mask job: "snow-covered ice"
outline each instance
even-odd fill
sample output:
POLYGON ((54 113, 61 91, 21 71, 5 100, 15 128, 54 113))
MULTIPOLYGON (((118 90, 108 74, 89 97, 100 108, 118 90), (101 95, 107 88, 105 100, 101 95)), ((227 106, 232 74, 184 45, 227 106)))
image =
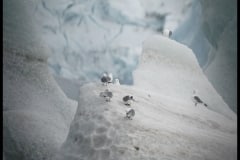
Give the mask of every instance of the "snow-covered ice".
POLYGON ((74 1, 64 0, 42 0, 36 3, 36 13, 37 20, 41 23, 38 23, 41 28, 41 32, 51 50, 51 55, 48 61, 51 69, 54 74, 64 78, 75 79, 79 79, 86 82, 98 80, 99 73, 106 71, 112 72, 113 74, 117 75, 121 83, 126 84, 132 84, 132 72, 136 67, 137 63, 135 60, 141 52, 141 45, 146 36, 152 34, 156 34, 163 29, 165 24, 171 30, 177 27, 177 24, 185 18, 186 12, 191 6, 188 5, 189 0, 169 0, 164 2, 163 0, 115 0, 90 0, 86 1, 78 0, 74 1))
POLYGON ((78 108, 70 128, 68 136, 57 156, 57 159, 61 159, 106 160, 110 159, 114 160, 119 159, 129 160, 150 159, 154 160, 161 159, 195 160, 206 159, 213 159, 224 160, 228 159, 237 160, 237 128, 236 115, 226 104, 210 84, 202 72, 192 51, 187 47, 165 37, 154 36, 145 41, 144 45, 143 54, 141 58, 140 65, 134 73, 134 82, 137 84, 132 86, 118 85, 109 85, 108 88, 114 95, 111 101, 107 103, 98 94, 107 88, 100 83, 94 84, 95 83, 86 84, 80 88, 80 95, 78 103, 78 108), (127 94, 134 95, 135 100, 131 106, 135 111, 135 115, 132 120, 124 119, 126 107, 122 101, 122 97, 127 94), (196 108, 191 100, 192 91, 197 88, 203 99, 209 104, 209 108, 198 106, 196 108))
MULTIPOLYGON (((20 1, 12 0, 3 0, 3 7, 3 107, 3 160, 29 160, 56 159, 60 160, 91 159, 133 160, 146 159, 154 160, 163 159, 192 160, 212 159, 223 160, 237 160, 237 115, 232 111, 213 87, 203 73, 192 50, 185 46, 167 37, 148 35, 157 34, 165 25, 172 30, 182 19, 191 4, 190 0, 177 1, 173 0, 166 2, 151 0, 132 0, 128 6, 123 1, 111 0, 101 0, 77 1, 57 0, 48 1, 44 0, 34 1, 24 0, 20 1), (100 82, 85 84, 87 81, 96 79, 106 68, 123 83, 132 83, 132 86, 110 84, 104 87, 100 82), (208 106, 195 106, 191 99, 192 93, 195 88, 201 98, 208 106), (108 88, 114 95, 108 103, 99 94, 108 88), (127 107, 133 107, 135 114, 132 120, 125 119, 127 107), (126 106, 122 100, 125 95, 133 95, 134 99, 130 106, 126 106), (83 81, 68 80, 61 77, 53 76, 49 70, 48 62, 52 70, 58 75, 82 80, 83 81), (171 6, 168 10, 164 10, 164 5, 171 6), (165 21, 172 17, 177 17, 172 21, 165 21), (77 102, 73 100, 78 99, 78 107, 76 110, 77 102), (149 4, 155 6, 150 8, 149 4)), ((211 14, 204 24, 209 27, 204 33, 209 33, 208 41, 219 46, 216 51, 212 49, 212 55, 220 54, 206 70, 209 80, 214 81, 212 72, 221 73, 220 65, 234 64, 223 71, 231 71, 228 77, 234 76, 235 61, 230 57, 227 61, 223 61, 228 51, 234 55, 236 47, 235 43, 228 44, 235 32, 236 19, 228 19, 228 25, 224 28, 214 31, 214 16, 205 5, 209 1, 203 1, 202 5, 205 10, 204 14, 211 14)), ((195 38, 202 33, 200 28, 196 28, 197 33, 190 37, 190 43, 196 43, 195 38)), ((212 11, 219 11, 225 2, 221 1, 220 7, 212 11)), ((211 2, 211 7, 217 1, 211 2)), ((194 24, 203 24, 198 21, 194 24)), ((223 82, 219 82, 220 87, 223 82)), ((233 84, 230 89, 234 88, 233 84)))
POLYGON ((48 53, 42 45, 37 33, 35 33, 36 29, 31 22, 32 17, 29 17, 33 5, 34 1, 25 1, 3 0, 3 32, 4 30, 3 39, 3 109, 3 151, 4 159, 9 160, 30 160, 51 159, 64 141, 68 133, 70 125, 77 107, 77 102, 67 98, 54 79, 48 68, 47 59, 48 53))
POLYGON ((208 80, 204 74, 198 63, 196 58, 192 51, 187 47, 180 44, 173 40, 159 36, 154 36, 144 42, 143 47, 143 53, 140 59, 140 64, 138 68, 134 73, 134 86, 148 90, 156 92, 162 92, 165 96, 172 97, 176 100, 177 99, 189 99, 191 96, 194 89, 199 91, 198 93, 202 99, 208 104, 210 109, 225 115, 229 117, 234 117, 237 115, 232 111, 230 110, 228 106, 219 95, 208 80))
POLYGON ((4 49, 3 58, 3 137, 3 151, 7 160, 22 159, 50 159, 54 155, 65 139, 68 133, 70 124, 73 118, 77 106, 77 102, 71 100, 66 97, 62 90, 61 90, 48 70, 48 66, 46 61, 40 61, 35 58, 30 58, 26 56, 16 55, 4 49))
POLYGON ((237 0, 193 0, 191 11, 183 23, 179 25, 179 26, 174 33, 172 38, 186 45, 193 50, 197 58, 200 65, 203 69, 205 74, 216 90, 222 96, 224 100, 235 113, 237 112, 237 0))

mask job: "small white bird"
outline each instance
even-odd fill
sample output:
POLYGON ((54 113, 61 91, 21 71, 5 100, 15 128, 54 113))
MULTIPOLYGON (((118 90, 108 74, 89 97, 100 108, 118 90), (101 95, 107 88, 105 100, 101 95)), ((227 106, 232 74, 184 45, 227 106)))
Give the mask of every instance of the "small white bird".
POLYGON ((103 73, 102 77, 107 77, 107 73, 103 73))
POLYGON ((114 81, 115 86, 116 85, 120 85, 119 79, 116 78, 114 81))
POLYGON ((163 36, 167 37, 171 37, 172 33, 172 31, 168 29, 164 29, 163 32, 163 36))
POLYGON ((108 83, 112 83, 113 81, 113 77, 112 73, 109 73, 107 77, 109 77, 108 82, 108 83))

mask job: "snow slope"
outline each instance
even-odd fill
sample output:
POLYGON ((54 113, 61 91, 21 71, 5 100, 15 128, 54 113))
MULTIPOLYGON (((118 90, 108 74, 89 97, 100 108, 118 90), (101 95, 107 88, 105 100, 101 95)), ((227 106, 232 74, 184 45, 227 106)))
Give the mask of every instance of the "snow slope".
POLYGON ((67 79, 62 77, 56 76, 54 76, 54 78, 56 81, 58 85, 61 89, 66 95, 69 98, 73 100, 78 101, 79 94, 79 90, 80 86, 84 85, 80 82, 81 81, 71 79, 67 79))
POLYGON ((229 117, 236 117, 236 114, 233 112, 219 95, 205 76, 201 69, 193 52, 187 47, 180 44, 173 40, 160 36, 154 36, 144 42, 143 47, 143 53, 140 59, 140 65, 134 74, 135 79, 134 83, 137 87, 157 92, 161 91, 165 96, 173 97, 180 100, 190 98, 195 88, 204 101, 208 104, 210 109, 229 117))
POLYGON ((78 103, 78 108, 70 128, 68 136, 56 158, 60 160, 65 159, 73 160, 77 159, 88 160, 122 160, 132 160, 147 159, 151 160, 164 159, 191 160, 213 159, 224 160, 228 159, 237 160, 237 129, 236 114, 232 112, 213 88, 204 76, 193 53, 189 48, 165 37, 152 37, 145 41, 143 52, 140 64, 138 68, 134 73, 134 81, 136 85, 132 86, 119 85, 109 85, 108 89, 114 93, 111 102, 106 102, 99 94, 107 88, 99 83, 95 84, 91 83, 85 85, 80 88, 80 95, 78 103), (122 103, 122 97, 128 94, 133 95, 136 101, 131 104, 135 110, 136 114, 132 121, 124 118, 127 107, 122 103), (201 98, 209 105, 209 109, 202 106, 195 107, 190 98, 193 88, 198 89, 201 98))
POLYGON ((34 1, 26 1, 4 0, 3 3, 3 109, 3 154, 5 160, 30 160, 51 159, 63 142, 68 134, 69 128, 75 112, 76 112, 77 102, 67 98, 57 84, 49 71, 47 61, 48 53, 42 42, 37 30, 36 25, 33 21, 34 1))
POLYGON ((69 100, 56 83, 48 69, 46 61, 40 61, 33 57, 28 57, 15 54, 4 48, 3 59, 3 150, 6 160, 31 159, 42 159, 46 158, 50 159, 55 153, 66 138, 72 119, 76 110, 77 102, 69 100))
POLYGON ((197 58, 200 65, 203 69, 205 74, 214 87, 224 100, 235 113, 237 113, 237 45, 237 0, 193 0, 192 10, 187 19, 176 29, 175 33, 172 38, 186 45, 193 50, 197 58))

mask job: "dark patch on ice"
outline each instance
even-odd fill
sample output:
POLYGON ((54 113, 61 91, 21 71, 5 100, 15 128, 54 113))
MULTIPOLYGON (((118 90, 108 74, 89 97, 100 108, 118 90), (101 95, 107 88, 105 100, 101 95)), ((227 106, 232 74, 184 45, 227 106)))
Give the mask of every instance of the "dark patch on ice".
POLYGON ((75 135, 74 139, 74 143, 79 144, 81 144, 82 143, 84 138, 83 135, 79 134, 77 135, 75 135))
POLYGON ((141 149, 137 146, 134 146, 135 150, 139 151, 141 149))
POLYGON ((80 18, 81 18, 78 14, 74 13, 69 13, 67 14, 66 14, 64 18, 64 22, 67 23, 75 21, 79 19, 80 18))

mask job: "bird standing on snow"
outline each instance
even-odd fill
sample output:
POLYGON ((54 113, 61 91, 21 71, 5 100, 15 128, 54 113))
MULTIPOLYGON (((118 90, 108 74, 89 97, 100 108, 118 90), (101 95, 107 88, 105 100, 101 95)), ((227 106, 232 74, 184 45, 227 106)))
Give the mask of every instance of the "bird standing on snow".
POLYGON ((100 96, 106 98, 104 99, 108 102, 110 102, 111 98, 113 97, 113 93, 107 89, 105 91, 100 93, 100 96))
POLYGON ((101 83, 102 81, 103 85, 107 84, 107 80, 108 82, 107 78, 107 74, 105 72, 101 78, 101 83))
POLYGON ((130 119, 131 121, 132 119, 132 117, 135 116, 135 112, 134 109, 130 108, 129 107, 126 111, 126 118, 130 119))
POLYGON ((107 74, 109 73, 104 73, 101 79, 101 83, 102 81, 103 85, 107 85, 108 83, 112 83, 113 77, 111 73, 107 74))
POLYGON ((122 99, 126 106, 127 104, 128 106, 131 105, 131 101, 134 101, 133 96, 126 95, 128 96, 124 96, 123 99, 122 99))
POLYGON ((196 107, 198 103, 199 104, 203 104, 206 108, 208 105, 201 100, 197 94, 197 91, 195 90, 193 90, 193 94, 192 98, 195 104, 196 107))

